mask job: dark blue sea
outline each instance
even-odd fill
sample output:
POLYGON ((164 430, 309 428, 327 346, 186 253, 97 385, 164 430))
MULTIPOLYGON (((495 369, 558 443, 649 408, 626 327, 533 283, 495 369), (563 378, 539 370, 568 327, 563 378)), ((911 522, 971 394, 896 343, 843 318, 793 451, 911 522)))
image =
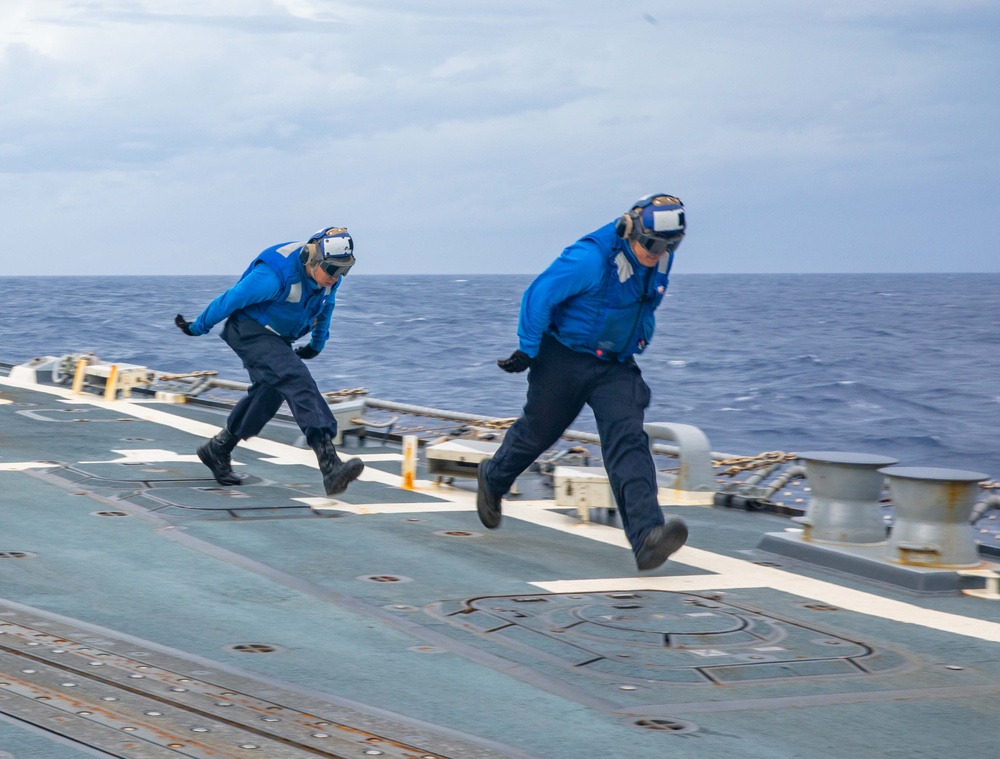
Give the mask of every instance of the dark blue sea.
MULTIPOLYGON (((839 450, 890 455, 907 465, 957 467, 1000 476, 1000 332, 1000 274, 675 275, 658 316, 657 336, 638 361, 654 395, 646 420, 684 422, 704 429, 715 451, 749 454, 765 451, 839 450)), ((524 399, 525 377, 502 373, 494 363, 515 349, 518 302, 531 276, 402 276, 354 275, 341 286, 327 350, 309 364, 322 390, 365 387, 372 397, 501 417, 518 415, 524 399)), ((178 311, 190 319, 236 278, 217 276, 151 277, 0 277, 0 361, 16 363, 41 355, 92 352, 104 360, 135 363, 166 371, 217 370, 223 378, 246 380, 240 361, 216 335, 188 338, 172 325, 178 311)), ((588 409, 573 428, 596 431, 588 409)))

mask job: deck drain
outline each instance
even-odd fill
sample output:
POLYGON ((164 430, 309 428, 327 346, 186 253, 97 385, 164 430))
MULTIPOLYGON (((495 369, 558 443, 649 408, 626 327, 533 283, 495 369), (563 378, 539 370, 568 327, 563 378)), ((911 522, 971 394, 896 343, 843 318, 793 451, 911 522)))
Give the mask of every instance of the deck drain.
POLYGON ((688 722, 672 718, 644 718, 633 721, 633 724, 638 727, 653 730, 676 733, 689 733, 697 730, 697 726, 693 723, 688 722))
POLYGON ((151 442, 154 440, 150 438, 140 437, 126 437, 119 440, 126 442, 151 442))
POLYGON ((96 511, 90 513, 93 515, 105 517, 127 517, 130 515, 128 513, 120 511, 96 511))
POLYGON ((36 553, 25 551, 18 551, 15 550, 11 551, 0 551, 0 559, 7 558, 16 559, 33 558, 37 556, 36 553))
POLYGON ((401 576, 397 576, 385 574, 377 574, 375 575, 362 575, 355 578, 365 581, 379 583, 400 583, 411 582, 412 578, 401 576))
POLYGON ((243 653, 261 654, 262 653, 271 653, 280 651, 282 648, 274 644, 260 643, 239 643, 226 646, 227 650, 243 653))
POLYGON ((469 538, 482 537, 482 533, 460 530, 444 530, 442 531, 435 531, 433 534, 440 536, 448 537, 469 538))

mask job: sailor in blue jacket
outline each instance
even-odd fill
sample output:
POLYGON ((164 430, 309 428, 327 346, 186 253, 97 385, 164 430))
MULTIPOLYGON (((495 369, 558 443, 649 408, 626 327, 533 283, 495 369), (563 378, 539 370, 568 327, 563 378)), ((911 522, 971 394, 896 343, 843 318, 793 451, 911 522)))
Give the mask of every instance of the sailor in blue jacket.
POLYGON ((174 323, 186 334, 196 336, 207 334, 219 321, 227 320, 221 336, 241 358, 252 382, 247 394, 233 409, 222 431, 196 450, 199 457, 221 485, 238 485, 241 479, 232 471, 231 454, 238 442, 257 435, 285 401, 317 457, 328 496, 343 492, 365 467, 360 458, 341 461, 332 442, 337 433, 337 422, 303 361, 319 355, 329 337, 329 325, 337 290, 355 261, 353 240, 345 228, 331 227, 318 231, 305 242, 292 242, 270 247, 256 257, 235 285, 215 299, 192 323, 178 313, 174 323), (310 341, 292 350, 293 342, 311 332, 310 341))
POLYGON ((686 231, 684 206, 675 196, 656 194, 639 199, 625 215, 570 245, 523 293, 518 329, 519 349, 497 364, 508 373, 529 370, 525 412, 508 431, 496 455, 479 465, 477 506, 480 519, 486 528, 497 529, 501 520, 501 500, 517 477, 569 427, 586 403, 592 408, 598 425, 606 470, 639 570, 659 566, 687 540, 687 526, 677 518, 666 523, 658 503, 655 468, 643 428, 644 412, 650 401, 650 392, 633 357, 646 349, 655 328, 654 312, 664 298, 673 256, 686 231))

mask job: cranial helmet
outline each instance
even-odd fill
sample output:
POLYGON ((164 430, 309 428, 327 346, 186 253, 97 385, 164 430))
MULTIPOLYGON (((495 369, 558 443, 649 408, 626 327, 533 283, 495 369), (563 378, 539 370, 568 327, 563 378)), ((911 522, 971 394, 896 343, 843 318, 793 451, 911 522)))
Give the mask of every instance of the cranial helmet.
POLYGON ((644 196, 634 204, 631 209, 620 217, 616 225, 616 233, 625 240, 634 239, 648 251, 657 256, 674 252, 680 244, 686 232, 686 221, 683 203, 675 196, 658 193, 644 196))
POLYGON ((303 245, 302 257, 303 263, 319 265, 327 275, 333 277, 345 275, 355 263, 353 239, 345 227, 330 227, 319 230, 303 245))

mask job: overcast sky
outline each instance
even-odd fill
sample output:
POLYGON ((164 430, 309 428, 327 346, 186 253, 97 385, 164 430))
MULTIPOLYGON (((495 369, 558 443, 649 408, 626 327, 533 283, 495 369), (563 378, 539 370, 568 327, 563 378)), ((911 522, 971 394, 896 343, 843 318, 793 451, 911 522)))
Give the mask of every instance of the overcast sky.
POLYGON ((238 274, 260 249, 336 224, 348 226, 357 241, 358 273, 536 273, 575 239, 615 218, 640 196, 655 191, 679 194, 688 208, 689 230, 675 272, 847 272, 1000 271, 1000 5, 997 0, 386 0, 0 0, 0 274, 238 274))

